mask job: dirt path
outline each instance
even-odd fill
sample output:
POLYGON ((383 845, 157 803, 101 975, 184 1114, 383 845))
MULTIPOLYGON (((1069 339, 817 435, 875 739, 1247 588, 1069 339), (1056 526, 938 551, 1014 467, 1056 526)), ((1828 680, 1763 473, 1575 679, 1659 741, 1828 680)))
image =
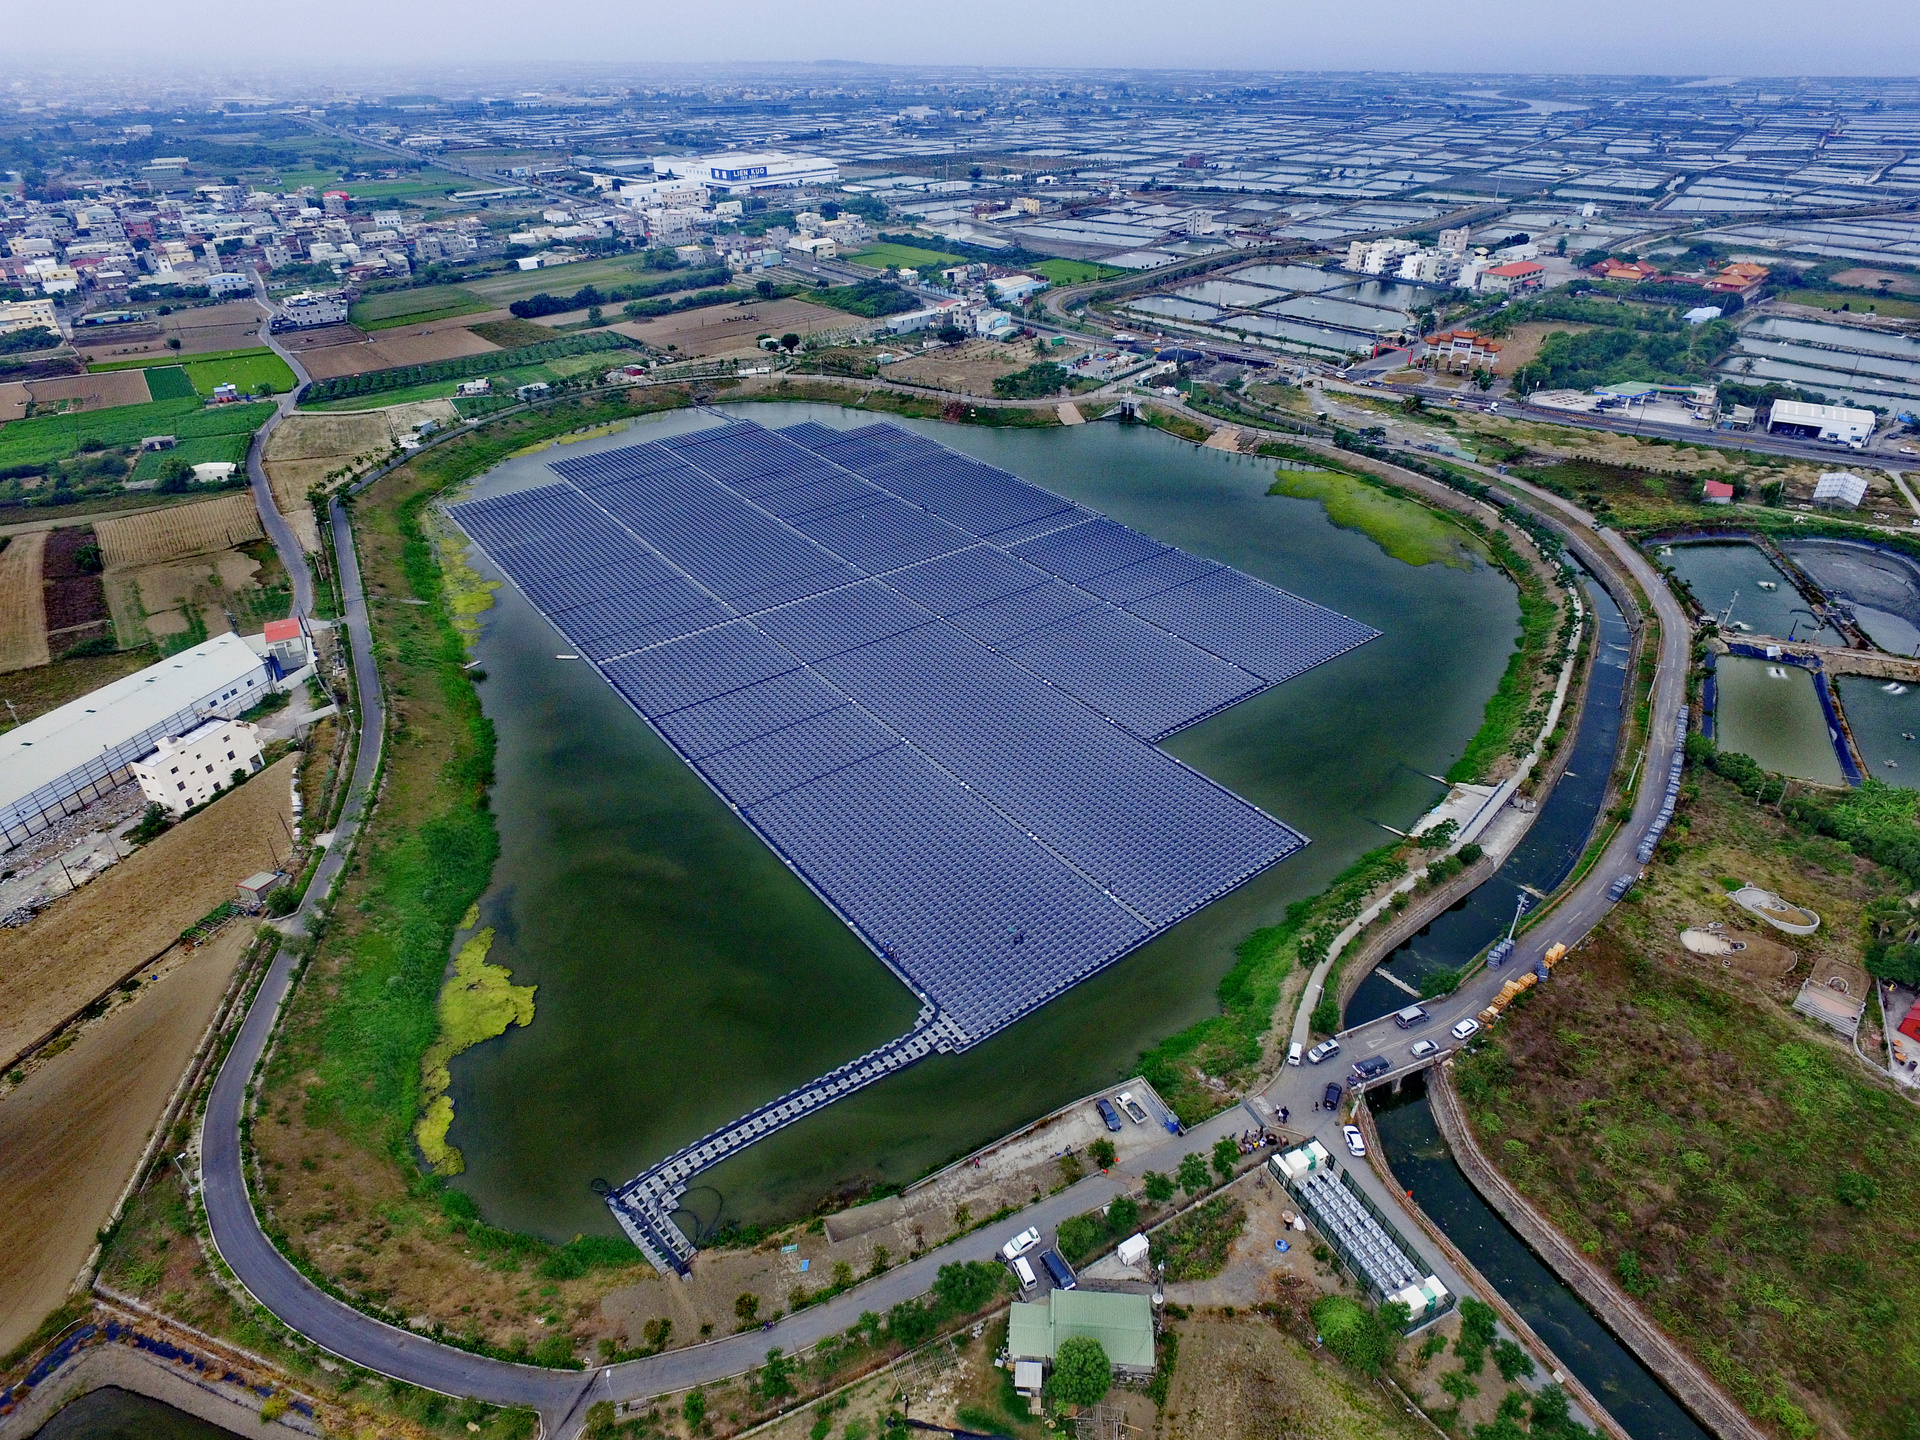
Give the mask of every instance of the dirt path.
POLYGON ((119 1010, 33 1074, 0 1104, 0 1353, 19 1343, 62 1299, 94 1243, 219 1002, 251 935, 251 927, 234 925, 156 980, 136 1001, 119 1010))
POLYGON ((0 673, 44 665, 50 662, 42 572, 43 558, 48 532, 43 530, 15 537, 0 554, 0 673))
POLYGON ((251 779, 244 787, 177 826, 21 928, 0 930, 0 1065, 10 1064, 19 1053, 144 962, 164 951, 180 932, 234 894, 237 882, 288 853, 285 823, 291 824, 290 786, 294 762, 290 757, 251 779))

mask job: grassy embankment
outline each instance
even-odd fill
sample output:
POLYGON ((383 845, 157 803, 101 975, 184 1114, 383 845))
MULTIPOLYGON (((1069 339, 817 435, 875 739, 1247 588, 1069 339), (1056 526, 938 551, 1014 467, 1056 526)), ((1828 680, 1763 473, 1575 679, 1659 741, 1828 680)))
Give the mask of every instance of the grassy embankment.
POLYGON ((1788 798, 1782 817, 1710 771, 1690 768, 1682 807, 1641 887, 1556 974, 1554 984, 1530 993, 1483 1050, 1459 1067, 1459 1087, 1482 1145, 1519 1187, 1776 1435, 1895 1440, 1920 1430, 1920 1364, 1905 1317, 1920 1298, 1920 1112, 1857 1059, 1844 1042, 1786 1008, 1811 966, 1863 960, 1863 916, 1898 904, 1916 880, 1853 851, 1914 857, 1911 796, 1897 826, 1833 818, 1831 800, 1788 798), (1821 911, 1822 930, 1804 939, 1766 933, 1793 961, 1784 975, 1691 959, 1676 942, 1678 928, 1715 919, 1765 930, 1726 902, 1725 877, 1766 884, 1821 911), (1803 821, 1808 818, 1853 835, 1851 847, 1803 821))

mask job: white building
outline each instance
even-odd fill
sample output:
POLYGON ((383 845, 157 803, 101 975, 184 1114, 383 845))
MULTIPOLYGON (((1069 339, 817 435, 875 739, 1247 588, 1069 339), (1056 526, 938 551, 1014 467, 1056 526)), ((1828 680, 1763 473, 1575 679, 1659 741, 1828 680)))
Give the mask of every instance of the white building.
POLYGON ((1371 241, 1355 240, 1350 243, 1345 269, 1367 274, 1385 274, 1396 269, 1401 258, 1419 251, 1421 247, 1414 241, 1400 237, 1371 241))
POLYGON ((349 308, 347 300, 339 292, 325 293, 304 291, 285 298, 272 323, 275 330, 314 328, 347 322, 349 308))
POLYGON ((1812 496, 1814 503, 1856 509, 1868 492, 1868 482, 1862 477, 1846 472, 1827 472, 1818 477, 1812 496))
POLYGON ((841 179, 837 164, 824 158, 779 151, 729 152, 701 158, 655 157, 653 162, 656 175, 697 180, 705 185, 732 193, 793 186, 835 184, 841 179))
POLYGON ((232 784, 236 770, 250 774, 261 768, 263 757, 257 726, 234 719, 211 719, 183 735, 162 740, 154 754, 133 764, 132 771, 147 798, 178 814, 210 800, 217 793, 232 784))
POLYGON ((217 296, 253 293, 253 280, 251 275, 237 272, 213 272, 208 275, 206 282, 211 296, 217 296))
POLYGON ((989 289, 997 301, 1002 304, 1018 304, 1035 294, 1048 288, 1050 282, 1030 275, 1018 274, 991 279, 988 283, 989 289))
POLYGON ((0 335, 30 328, 41 327, 58 332, 58 326, 54 302, 46 299, 29 299, 23 301, 0 304, 0 335))
POLYGON ((229 634, 208 641, 112 683, 0 736, 0 849, 14 846, 128 779, 131 765, 154 750, 160 740, 186 732, 210 717, 233 718, 255 704, 273 687, 270 662, 240 636, 229 634))
POLYGON ((1767 431, 1842 444, 1854 449, 1863 449, 1874 430, 1877 418, 1873 411, 1776 399, 1772 404, 1767 424, 1767 431))

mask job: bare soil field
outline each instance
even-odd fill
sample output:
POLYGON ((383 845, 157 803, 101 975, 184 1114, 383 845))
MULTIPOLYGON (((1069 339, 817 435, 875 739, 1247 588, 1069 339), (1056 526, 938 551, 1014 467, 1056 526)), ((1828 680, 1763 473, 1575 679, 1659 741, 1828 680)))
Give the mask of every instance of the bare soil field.
POLYGON ((1888 293, 1908 295, 1920 295, 1920 276, 1910 272, 1857 267, 1837 272, 1830 282, 1836 285, 1866 289, 1879 289, 1885 281, 1888 293))
POLYGON ((1380 1388, 1371 1387, 1324 1355, 1316 1355, 1270 1320, 1255 1316, 1231 1319, 1197 1317, 1179 1326, 1179 1353, 1164 1415, 1166 1440, 1244 1440, 1257 1436, 1286 1436, 1293 1440, 1426 1440, 1434 1433, 1380 1388))
POLYGON ((367 340, 367 334, 354 326, 343 322, 339 324, 284 332, 277 338, 287 349, 299 353, 346 344, 358 344, 367 340))
POLYGON ((188 1064, 252 936, 252 927, 236 923, 196 951, 177 947, 138 982, 137 993, 79 1036, 70 1048, 46 1062, 0 1102, 0 1352, 16 1346, 62 1300, 138 1160, 180 1076, 188 1064))
POLYGON ((1520 324, 1498 342, 1502 347, 1498 361, 1492 368, 1498 373, 1511 374, 1518 368, 1531 362, 1537 355, 1541 346, 1548 335, 1557 332, 1577 334, 1598 328, 1591 325, 1554 321, 1540 321, 1520 324))
POLYGON ((88 526, 63 527, 48 532, 43 560, 44 606, 50 648, 58 652, 103 633, 108 613, 96 554, 87 565, 87 552, 96 548, 93 529, 88 526))
POLYGON ((100 522, 94 528, 108 570, 118 570, 226 549, 262 538, 263 532, 251 492, 239 491, 198 503, 100 522))
POLYGON ((0 1059, 6 1063, 141 964, 164 952, 185 928, 234 895, 237 882, 287 852, 285 825, 291 825, 290 787, 294 761, 288 758, 252 778, 247 784, 166 833, 23 927, 0 931, 0 1059))
POLYGON ((163 354, 182 356, 253 347, 259 344, 258 334, 263 317, 259 306, 253 300, 236 300, 214 305, 180 310, 166 316, 152 315, 160 333, 149 338, 114 343, 110 337, 97 344, 77 346, 88 363, 163 354), (177 351, 169 351, 165 341, 177 337, 181 343, 177 351))
POLYGON ((16 381, 0 384, 0 424, 24 418, 32 396, 25 382, 16 381))
POLYGON ((143 369, 59 377, 21 382, 38 409, 94 410, 147 403, 152 399, 143 369))
POLYGON ((494 351, 500 347, 460 326, 438 329, 425 326, 396 331, 379 331, 379 339, 360 344, 341 344, 302 353, 302 362, 316 379, 326 379, 409 365, 421 364, 494 351))
POLYGON ((886 377, 973 395, 992 396, 994 379, 1023 369, 1036 362, 1030 347, 1016 347, 978 339, 916 355, 886 367, 886 377))
POLYGON ((257 560, 238 549, 226 549, 183 559, 138 567, 109 577, 117 585, 131 585, 140 605, 142 625, 147 633, 155 637, 185 634, 191 629, 191 616, 198 615, 209 637, 229 633, 228 600, 246 590, 258 588, 260 566, 257 560))
POLYGON ((12 538, 0 553, 0 673, 48 664, 50 657, 43 583, 43 556, 48 531, 40 531, 12 538))
POLYGON ((449 401, 428 401, 363 412, 299 412, 289 416, 270 436, 264 462, 278 504, 310 553, 320 549, 319 527, 307 498, 311 489, 325 483, 329 475, 356 460, 369 459, 386 451, 393 442, 429 418, 447 424, 458 422, 457 412, 449 401))
POLYGON ((763 334, 779 335, 791 332, 804 336, 858 323, 860 318, 794 299, 752 304, 744 308, 731 305, 702 308, 648 320, 622 322, 610 328, 661 350, 673 346, 688 357, 737 353, 757 353, 757 337, 763 334))

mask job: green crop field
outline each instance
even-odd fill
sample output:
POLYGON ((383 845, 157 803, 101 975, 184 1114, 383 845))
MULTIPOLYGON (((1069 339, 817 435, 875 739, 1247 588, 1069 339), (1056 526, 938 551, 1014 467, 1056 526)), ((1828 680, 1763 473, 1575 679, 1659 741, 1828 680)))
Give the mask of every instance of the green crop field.
MULTIPOLYGON (((289 189, 311 184, 322 191, 343 190, 354 200, 405 200, 415 198, 442 198, 448 191, 472 188, 475 183, 463 177, 436 170, 422 170, 403 179, 343 182, 335 169, 282 169, 278 173, 283 186, 289 189)), ((368 155, 367 162, 370 166, 380 164, 380 156, 368 155)))
POLYGON ((147 368, 146 379, 150 395, 153 400, 171 400, 197 397, 198 393, 184 369, 179 364, 147 368))
POLYGON ((893 268, 935 269, 967 263, 964 258, 930 250, 890 242, 868 246, 847 257, 851 262, 879 269, 893 268))
MULTIPOLYGON (((148 356, 127 360, 98 362, 87 366, 89 373, 100 373, 119 370, 178 366, 185 363, 201 363, 270 354, 266 348, 257 346, 241 349, 195 353, 172 353, 162 356, 148 356)), ((149 376, 150 388, 153 379, 149 376)))
POLYGON ((208 408, 197 399, 169 399, 138 405, 17 420, 0 427, 0 466, 47 464, 75 454, 83 442, 96 439, 106 446, 137 445, 144 437, 170 433, 182 439, 215 436, 252 434, 273 412, 273 406, 256 402, 208 408))
POLYGON ((628 284, 639 279, 660 277, 664 272, 648 269, 640 256, 632 255, 599 260, 583 261, 564 266, 523 272, 517 270, 468 282, 465 287, 494 305, 504 307, 512 301, 527 298, 537 293, 570 294, 589 284, 604 288, 628 284))
POLYGON ((1893 296, 1851 291, 1788 290, 1780 292, 1778 299, 1789 304, 1817 307, 1835 312, 1845 309, 1856 314, 1873 313, 1884 317, 1902 319, 1920 318, 1920 302, 1893 296))
POLYGON ((1060 285, 1078 284, 1118 277, 1127 272, 1091 262, 1067 259, 1052 259, 1030 267, 1033 273, 1060 285))
POLYGON ((351 322, 364 328, 381 328, 491 309, 493 305, 461 286, 429 286, 375 293, 355 302, 351 309, 351 322))
POLYGON ((183 363, 182 367, 198 393, 210 397, 218 384, 231 383, 244 392, 251 392, 264 383, 278 394, 294 388, 295 377, 286 363, 269 349, 256 352, 236 354, 228 358, 213 360, 192 359, 183 363))

